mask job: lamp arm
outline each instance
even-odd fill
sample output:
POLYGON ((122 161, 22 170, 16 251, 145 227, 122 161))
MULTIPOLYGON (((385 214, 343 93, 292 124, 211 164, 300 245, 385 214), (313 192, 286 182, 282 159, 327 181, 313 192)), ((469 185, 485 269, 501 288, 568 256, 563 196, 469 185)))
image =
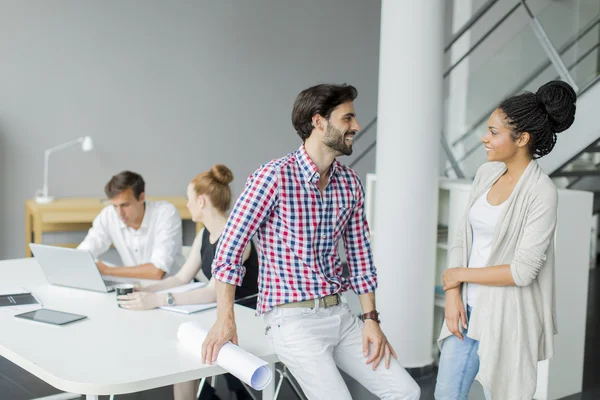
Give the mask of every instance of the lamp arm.
POLYGON ((73 145, 83 142, 84 138, 83 137, 79 137, 81 138, 78 138, 60 145, 58 145, 54 147, 47 150, 46 151, 47 154, 54 152, 73 145))
POLYGON ((48 181, 49 159, 50 155, 54 152, 79 143, 83 142, 84 138, 78 138, 60 145, 58 145, 45 151, 44 164, 44 181, 42 191, 43 189, 43 196, 48 196, 48 181))

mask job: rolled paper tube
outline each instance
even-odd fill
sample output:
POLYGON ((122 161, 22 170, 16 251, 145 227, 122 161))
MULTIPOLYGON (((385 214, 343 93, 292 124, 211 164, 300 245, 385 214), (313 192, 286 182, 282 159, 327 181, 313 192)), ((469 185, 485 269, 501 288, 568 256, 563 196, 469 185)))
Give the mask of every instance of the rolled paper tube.
MULTIPOLYGON (((272 380, 272 372, 267 362, 229 342, 220 349, 216 362, 217 365, 233 375, 254 389, 259 391, 264 389, 272 380)), ((206 329, 202 327, 198 321, 190 321, 184 323, 179 326, 177 334, 178 339, 184 348, 194 354, 201 358, 202 350, 202 345, 208 333, 206 329)))

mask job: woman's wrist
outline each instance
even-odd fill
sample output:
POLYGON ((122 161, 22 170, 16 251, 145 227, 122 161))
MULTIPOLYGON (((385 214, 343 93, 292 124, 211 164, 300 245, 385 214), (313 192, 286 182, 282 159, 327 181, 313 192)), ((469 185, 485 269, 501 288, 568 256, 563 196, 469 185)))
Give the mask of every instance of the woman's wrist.
POLYGON ((453 297, 460 297, 461 293, 460 289, 460 285, 459 287, 453 288, 446 291, 446 297, 447 299, 453 297))
POLYGON ((155 306, 152 308, 157 308, 166 306, 167 305, 166 298, 167 295, 164 293, 151 293, 148 295, 152 296, 152 304, 155 306))
POLYGON ((457 269, 457 274, 456 276, 458 281, 462 283, 464 283, 468 281, 468 268, 461 267, 457 269))

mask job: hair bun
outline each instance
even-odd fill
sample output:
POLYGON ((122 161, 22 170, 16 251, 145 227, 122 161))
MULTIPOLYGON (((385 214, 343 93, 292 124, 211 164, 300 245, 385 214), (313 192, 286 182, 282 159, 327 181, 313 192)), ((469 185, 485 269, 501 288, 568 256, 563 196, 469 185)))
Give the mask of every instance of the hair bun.
POLYGON ((573 89, 568 83, 561 81, 550 81, 539 88, 536 94, 536 98, 544 107, 547 113, 554 132, 559 133, 564 131, 570 127, 574 121, 575 116, 577 95, 573 89))
POLYGON ((215 164, 211 169, 211 173, 215 180, 222 184, 227 185, 234 180, 233 175, 230 169, 226 166, 222 164, 215 164))

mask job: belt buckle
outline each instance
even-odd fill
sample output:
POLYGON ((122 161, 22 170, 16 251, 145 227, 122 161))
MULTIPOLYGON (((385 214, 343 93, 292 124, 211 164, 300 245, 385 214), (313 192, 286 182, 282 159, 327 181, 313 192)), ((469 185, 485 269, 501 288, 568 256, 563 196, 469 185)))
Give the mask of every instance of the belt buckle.
MULTIPOLYGON (((324 298, 323 296, 323 301, 324 305, 323 308, 328 308, 336 305, 340 302, 333 304, 333 303, 330 305, 328 304, 327 299, 330 296, 325 296, 324 298)), ((338 298, 338 296, 339 295, 335 294, 335 298, 338 298)))

